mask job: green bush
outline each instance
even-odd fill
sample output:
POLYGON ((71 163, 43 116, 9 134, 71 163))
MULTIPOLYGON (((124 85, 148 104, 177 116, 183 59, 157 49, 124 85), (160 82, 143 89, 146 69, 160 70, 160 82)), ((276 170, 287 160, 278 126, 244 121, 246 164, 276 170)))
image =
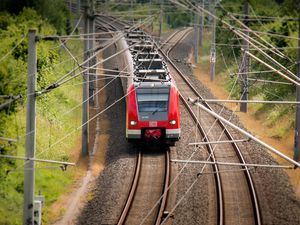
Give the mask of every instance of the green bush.
MULTIPOLYGON (((18 139, 18 143, 8 143, 0 140, 0 154, 24 156, 26 115, 25 110, 27 78, 27 33, 29 28, 36 28, 38 35, 52 35, 57 33, 55 28, 48 22, 42 19, 37 12, 30 8, 26 8, 16 16, 12 16, 6 13, 0 13, 0 43, 1 47, 0 52, 0 59, 4 56, 14 47, 13 51, 0 61, 0 95, 23 95, 23 100, 16 102, 5 109, 0 111, 0 136, 18 139), (7 23, 3 22, 3 14, 7 19, 7 23)), ((37 158, 41 158, 57 160, 69 160, 70 150, 75 147, 77 141, 79 136, 78 132, 72 133, 63 143, 52 148, 48 148, 67 133, 71 132, 80 125, 81 117, 81 109, 79 108, 66 115, 61 115, 81 102, 81 86, 75 86, 70 88, 62 86, 62 87, 50 93, 37 97, 37 107, 36 150, 37 158)), ((18 161, 10 159, 0 159, 0 224, 21 224, 22 219, 23 199, 23 161, 18 161)), ((37 46, 37 89, 40 90, 46 87, 73 68, 74 64, 71 60, 62 63, 66 59, 70 59, 69 55, 59 47, 59 43, 51 41, 38 41, 37 46)), ((72 182, 74 175, 74 169, 63 172, 57 167, 41 163, 36 163, 36 194, 39 190, 46 198, 45 216, 44 221, 48 219, 49 206, 66 190, 66 186, 72 182)), ((77 41, 70 41, 66 44, 76 56, 82 52, 82 43, 77 41)), ((81 82, 81 78, 77 78, 77 81, 70 82, 69 85, 75 82, 81 82)), ((0 99, 0 105, 4 100, 0 99)))

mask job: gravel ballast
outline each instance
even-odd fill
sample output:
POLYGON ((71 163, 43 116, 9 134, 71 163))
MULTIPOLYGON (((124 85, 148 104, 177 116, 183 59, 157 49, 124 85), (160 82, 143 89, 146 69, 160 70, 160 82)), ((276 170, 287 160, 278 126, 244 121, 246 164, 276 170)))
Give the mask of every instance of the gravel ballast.
MULTIPOLYGON (((300 202, 297 198, 294 192, 288 176, 284 170, 280 169, 273 169, 259 168, 252 171, 251 173, 254 179, 255 186, 259 198, 259 202, 261 210, 263 224, 277 224, 279 225, 284 224, 288 225, 295 224, 300 224, 300 202)), ((183 43, 179 44, 171 53, 171 58, 176 59, 176 63, 181 70, 183 70, 186 75, 192 82, 196 88, 203 97, 208 99, 215 98, 209 90, 193 75, 191 66, 188 62, 189 53, 192 48, 193 34, 190 34, 183 43)), ((248 163, 267 164, 278 164, 267 151, 268 150, 253 141, 248 143, 238 145, 242 148, 243 155, 248 163)), ((216 112, 222 111, 221 115, 240 127, 243 127, 238 118, 232 111, 217 104, 213 104, 212 107, 216 112)), ((245 137, 236 131, 228 127, 235 139, 241 139, 245 137)))
MULTIPOLYGON (((101 129, 101 132, 106 132, 109 137, 106 158, 106 167, 97 180, 94 188, 88 196, 89 200, 77 220, 77 224, 116 224, 126 198, 135 166, 136 152, 135 147, 127 143, 125 139, 125 99, 115 105, 101 116, 100 125, 101 127, 101 120, 109 120, 109 125, 107 129, 101 129)), ((174 195, 176 199, 175 204, 182 199, 182 200, 175 209, 174 204, 168 206, 168 211, 172 211, 172 215, 168 221, 175 225, 208 224, 215 224, 215 220, 211 218, 211 208, 214 203, 210 202, 210 196, 214 195, 213 179, 211 175, 197 176, 202 167, 198 164, 192 164, 185 167, 177 179, 172 190, 176 192, 174 195), (186 193, 194 182, 194 186, 186 193)), ((282 169, 265 169, 262 168, 251 171, 259 199, 263 224, 293 225, 300 224, 300 201, 296 197, 294 193, 287 174, 282 169)), ((215 98, 208 89, 198 80, 193 75, 191 66, 188 62, 188 58, 192 49, 193 34, 191 33, 188 37, 171 52, 171 58, 175 59, 177 65, 193 83, 201 95, 205 98, 215 98)), ((182 138, 171 151, 171 158, 175 157, 178 159, 188 159, 194 150, 192 147, 187 147, 187 144, 195 141, 196 130, 193 121, 189 118, 188 113, 181 104, 181 118, 182 138)), ((248 143, 239 144, 247 162, 265 164, 276 163, 274 159, 268 154, 266 150, 252 141, 248 143)), ((120 80, 116 80, 105 89, 107 98, 106 101, 106 106, 111 104, 117 99, 123 96, 120 80)), ((224 109, 221 115, 226 118, 230 118, 232 122, 242 127, 237 116, 233 115, 231 110, 224 109)), ((117 58, 107 62, 104 67, 112 69, 119 68, 117 58)), ((206 153, 199 151, 191 160, 206 160, 206 153)), ((182 168, 184 164, 172 163, 173 171, 179 172, 182 168)), ((111 55, 115 51, 114 47, 110 47, 105 53, 104 57, 111 55)), ((245 138, 237 132, 230 129, 235 139, 245 138)), ((218 112, 223 108, 219 105, 213 104, 212 108, 218 112)), ((172 174, 173 179, 177 174, 172 174)))

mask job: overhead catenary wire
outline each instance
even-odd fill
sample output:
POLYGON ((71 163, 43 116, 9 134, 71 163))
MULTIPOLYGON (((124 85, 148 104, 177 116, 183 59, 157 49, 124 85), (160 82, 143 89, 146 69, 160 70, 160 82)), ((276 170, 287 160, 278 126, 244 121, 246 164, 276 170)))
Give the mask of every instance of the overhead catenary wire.
MULTIPOLYGON (((245 29, 241 28, 232 25, 236 30, 243 31, 247 31, 254 34, 261 39, 263 39, 259 34, 263 34, 268 36, 272 36, 281 38, 286 39, 298 40, 300 38, 291 36, 284 35, 280 33, 272 32, 267 32, 263 31, 253 30, 249 28, 249 30, 244 28, 245 29)), ((207 28, 211 28, 214 26, 210 25, 204 25, 192 23, 188 23, 192 26, 194 26, 194 25, 203 27, 207 28)), ((216 28, 224 30, 228 30, 228 28, 223 27, 225 26, 220 26, 216 25, 216 28)), ((265 48, 269 50, 271 50, 270 51, 274 49, 279 49, 275 46, 270 46, 269 48, 265 48)), ((239 19, 235 18, 237 19, 232 19, 232 21, 234 21, 239 20, 242 24, 241 20, 243 19, 239 19)), ((264 41, 264 42, 269 45, 271 44, 264 39, 264 41)), ((279 52, 277 53, 283 56, 283 53, 281 52, 279 52)), ((297 48, 299 47, 294 47, 297 48)), ((228 21, 227 19, 226 21, 228 21)))
MULTIPOLYGON (((238 19, 234 17, 231 13, 224 9, 224 8, 220 3, 219 5, 223 11, 224 11, 236 22, 244 28, 234 28, 240 31, 244 31, 252 33, 258 38, 264 42, 267 46, 264 48, 269 48, 268 50, 282 58, 286 59, 290 61, 292 60, 281 52, 275 47, 270 43, 267 41, 262 37, 258 34, 262 34, 275 36, 275 34, 278 38, 278 36, 286 38, 291 38, 291 37, 283 35, 273 33, 257 31, 254 31, 238 19)), ((261 46, 265 46, 259 42, 255 42, 258 44, 261 44, 261 46)), ((253 38, 252 40, 254 40, 253 38)))
MULTIPOLYGON (((190 187, 186 193, 190 191, 194 184, 195 184, 196 180, 195 181, 190 187)), ((173 210, 172 210, 169 215, 172 214, 173 210)), ((176 208, 176 207, 177 206, 173 207, 176 208)), ((179 201, 178 203, 180 203, 179 201)))
MULTIPOLYGON (((31 133, 32 132, 25 134, 25 136, 23 137, 25 137, 31 133)), ((34 94, 36 93, 31 93, 34 94)))
POLYGON ((217 165, 224 165, 236 167, 245 167, 262 168, 274 168, 283 169, 281 168, 288 169, 294 169, 294 166, 286 165, 280 165, 272 164, 274 165, 267 164, 263 164, 245 163, 246 164, 239 163, 225 162, 219 161, 213 162, 207 161, 203 161, 199 160, 199 161, 192 160, 186 161, 188 160, 175 159, 171 159, 171 162, 179 163, 183 163, 187 162, 193 164, 198 164, 217 165))
POLYGON ((78 59, 74 56, 66 45, 60 40, 61 44, 62 47, 63 45, 63 47, 66 51, 71 57, 75 62, 77 65, 79 69, 81 66, 78 59))
MULTIPOLYGON (((62 84, 76 77, 89 69, 90 68, 87 68, 81 71, 81 72, 74 75, 69 78, 66 78, 74 72, 80 67, 81 67, 86 63, 94 58, 94 56, 92 56, 80 64, 80 66, 78 66, 70 71, 66 74, 64 75, 52 84, 50 85, 46 88, 40 91, 39 90, 39 95, 42 94, 46 93, 58 87, 62 84)), ((119 35, 116 39, 117 40, 112 39, 114 40, 110 42, 110 43, 103 48, 99 50, 94 54, 96 54, 103 51, 110 46, 123 37, 121 36, 123 35, 119 35)), ((96 66, 95 64, 94 66, 96 66)))
POLYGON ((296 104, 294 105, 300 104, 300 102, 294 101, 273 101, 255 100, 237 100, 231 99, 227 100, 223 99, 202 99, 197 101, 203 102, 220 103, 255 103, 272 104, 296 104))
POLYGON ((113 79, 113 77, 111 76, 102 76, 104 77, 100 78, 94 80, 84 81, 76 83, 65 85, 61 87, 67 87, 81 85, 85 83, 91 83, 91 82, 104 80, 113 79))
MULTIPOLYGON (((247 54, 257 61, 261 63, 281 76, 287 80, 288 80, 298 86, 300 86, 300 83, 299 83, 277 69, 273 67, 269 64, 257 57, 248 51, 245 51, 246 55, 247 54)), ((242 50, 244 51, 243 48, 242 50)), ((285 69, 284 71, 286 71, 285 69)))
POLYGON ((227 29, 229 29, 240 37, 244 39, 246 41, 259 52, 274 63, 285 71, 296 80, 300 81, 300 78, 299 78, 285 67, 262 50, 254 44, 254 43, 262 45, 262 44, 249 36, 238 30, 234 27, 222 19, 213 14, 201 7, 200 6, 198 7, 197 8, 188 2, 193 9, 191 9, 185 5, 175 0, 169 0, 175 4, 181 5, 181 6, 186 8, 192 11, 196 11, 199 13, 202 11, 218 20, 223 24, 229 28, 227 29))
MULTIPOLYGON (((54 87, 55 89, 57 84, 58 85, 57 87, 73 79, 84 72, 92 68, 95 68, 98 64, 103 63, 117 56, 130 48, 138 44, 139 43, 136 43, 132 45, 133 46, 128 47, 128 49, 124 49, 108 57, 103 60, 102 60, 99 62, 98 62, 94 65, 90 67, 86 67, 85 69, 78 73, 72 76, 67 79, 66 79, 63 81, 56 83, 54 83, 54 87)), ((48 92, 48 91, 46 88, 44 92, 48 92)), ((42 90, 41 95, 43 92, 42 90)), ((52 87, 51 89, 53 89, 52 87)))
MULTIPOLYGON (((127 94, 123 96, 107 107, 101 111, 97 113, 91 118, 86 122, 83 124, 82 124, 75 129, 68 133, 63 137, 57 141, 47 148, 44 149, 39 153, 35 156, 38 156, 49 150, 53 147, 60 143, 71 135, 77 131, 82 127, 99 116, 100 115, 105 112, 110 108, 119 102, 123 99, 129 94, 132 92, 128 92, 127 94)), ((128 50, 130 48, 125 48, 125 50, 128 50)), ((16 170, 20 167, 18 167, 14 170, 16 170)), ((24 166, 24 165, 25 164, 21 165, 24 166)), ((26 135, 28 135, 27 133, 26 135)))
MULTIPOLYGON (((277 55, 281 57, 289 60, 290 61, 292 60, 286 56, 281 52, 277 50, 274 46, 259 35, 260 34, 265 34, 270 35, 270 33, 266 32, 254 31, 245 24, 238 19, 236 18, 229 12, 225 9, 224 8, 220 3, 219 5, 221 8, 223 10, 236 22, 244 28, 245 29, 239 29, 239 30, 253 33, 256 37, 263 41, 264 43, 270 47, 270 51, 277 55)), ((288 36, 282 35, 279 36, 287 37, 288 36)))
MULTIPOLYGON (((182 198, 180 199, 176 205, 172 210, 173 211, 170 211, 168 216, 167 216, 168 218, 170 214, 171 215, 174 211, 176 207, 177 209, 177 207, 183 199, 185 195, 189 192, 196 182, 198 180, 195 180, 195 181, 189 188, 182 198)), ((167 219, 166 217, 164 221, 162 224, 164 224, 167 219)))
POLYGON ((19 41, 14 45, 15 46, 11 48, 5 55, 0 58, 0 63, 6 59, 17 47, 21 44, 27 35, 27 34, 23 36, 20 40, 21 41, 19 41))
MULTIPOLYGON (((97 113, 91 118, 87 121, 74 129, 66 134, 66 135, 61 138, 52 144, 50 147, 42 149, 39 153, 36 154, 36 158, 37 157, 43 154, 47 151, 48 151, 55 146, 60 143, 67 138, 76 132, 80 129, 85 125, 93 120, 105 112, 119 102, 124 99, 127 95, 131 93, 133 91, 129 92, 125 95, 118 99, 110 105, 106 107, 106 108, 102 110, 98 113, 97 113)), ((26 162, 19 166, 15 169, 13 171, 18 169, 26 164, 26 162)))
MULTIPOLYGON (((182 174, 183 171, 187 165, 187 163, 185 163, 182 168, 177 174, 167 189, 168 191, 178 178, 180 174, 182 174)), ((164 194, 158 199, 158 200, 153 207, 143 219, 141 223, 139 224, 141 225, 145 222, 147 218, 153 211, 156 205, 158 205, 162 198, 164 194)), ((180 203, 182 199, 184 199, 185 194, 180 201, 179 199, 178 204, 174 206, 171 211, 161 224, 164 224, 169 217, 172 213, 177 207, 180 203)), ((204 140, 212 130, 213 126, 216 124, 217 120, 215 120, 213 124, 210 127, 208 131, 203 139, 204 140)), ((196 151, 196 149, 194 146, 194 152, 192 152, 189 158, 190 161, 196 151)), ((234 84, 229 94, 230 96, 233 91, 234 87, 234 84)), ((209 161, 212 155, 210 154, 207 159, 209 161)), ((220 112, 220 113, 225 109, 224 105, 220 112)), ((193 185, 191 185, 188 191, 189 193, 190 188, 192 188, 193 185)), ((169 61, 170 61, 169 57, 167 56, 166 56, 169 61)), ((219 138, 221 138, 222 134, 221 134, 219 138)), ((235 83, 236 84, 237 82, 237 78, 235 83)), ((203 171, 205 167, 204 165, 203 169, 203 171)), ((233 114, 232 114, 230 118, 231 118, 233 114)), ((199 123, 198 119, 197 122, 198 123, 199 123)), ((196 134, 197 136, 197 131, 196 134)), ((194 182, 193 184, 195 184, 194 182)), ((196 128, 197 130, 197 127, 196 128)))
MULTIPOLYGON (((171 211, 161 224, 164 224, 167 220, 169 217, 174 211, 184 198, 186 194, 190 191, 195 184, 198 178, 198 176, 195 181, 188 189, 186 193, 182 197, 172 209, 171 211)), ((170 188, 173 183, 174 183, 177 178, 181 173, 187 164, 188 163, 185 163, 181 170, 173 180, 168 189, 170 188)), ((151 212, 154 208, 154 206, 144 219, 141 224, 146 220, 147 216, 149 216, 151 212)), ((210 127, 209 131, 209 133, 212 127, 213 127, 217 120, 215 120, 214 124, 210 127)), ((190 160, 195 152, 193 152, 189 158, 189 160, 190 160)), ((231 95, 234 86, 233 86, 229 95, 231 95)), ((205 167, 205 164, 201 171, 203 174, 203 171, 205 167)), ((156 205, 159 204, 160 198, 156 204, 156 205)), ((221 113, 224 108, 225 107, 223 107, 220 112, 221 113)), ((210 155, 207 160, 209 160, 209 159, 211 155, 210 155)), ((220 138, 222 136, 221 134, 220 138)), ((237 79, 236 80, 237 82, 237 79)))
MULTIPOLYGON (((82 73, 88 70, 89 68, 87 68, 82 71, 81 72, 76 74, 65 80, 64 79, 79 68, 79 66, 78 66, 63 76, 55 82, 46 88, 42 90, 37 93, 39 95, 46 93, 54 89, 59 87, 62 84, 76 77, 82 73), (63 80, 65 81, 62 81, 63 80)), ((124 35, 120 34, 119 35, 103 48, 97 51, 97 53, 103 51, 109 47, 113 44, 120 40, 123 36, 124 35)), ((135 25, 131 28, 129 29, 133 29, 143 25, 144 24, 149 20, 149 18, 139 24, 135 25)), ((118 53, 114 54, 114 55, 109 57, 101 62, 99 62, 97 63, 101 63, 112 58, 121 53, 123 52, 121 51, 118 53)), ((79 65, 81 66, 85 65, 85 63, 93 59, 94 56, 91 56, 86 60, 79 65)), ((94 68, 98 65, 96 64, 91 67, 90 68, 94 68)), ((136 43, 129 47, 132 47, 138 43, 136 43)), ((123 50, 124 51, 127 49, 123 50)))
POLYGON ((15 159, 17 160, 32 161, 47 163, 56 164, 60 164, 68 166, 76 166, 76 164, 74 163, 59 161, 53 160, 41 159, 26 157, 20 156, 4 155, 0 154, 0 158, 15 159))
POLYGON ((292 164, 297 168, 300 167, 300 163, 297 162, 290 158, 274 148, 262 141, 258 139, 251 134, 235 125, 229 121, 225 119, 216 113, 208 109, 202 105, 197 102, 196 100, 190 99, 189 100, 189 101, 196 105, 206 112, 210 114, 216 118, 220 120, 229 126, 243 134, 249 138, 267 148, 268 150, 284 159, 292 164))
POLYGON ((258 82, 267 83, 278 84, 289 85, 293 85, 293 83, 283 82, 278 81, 266 80, 259 79, 253 78, 247 78, 248 80, 258 82))
POLYGON ((19 140, 10 138, 4 137, 0 137, 0 141, 14 142, 17 142, 19 140))
POLYGON ((14 96, 5 102, 1 104, 0 105, 0 110, 4 109, 4 108, 8 107, 14 102, 18 100, 22 99, 22 95, 17 95, 19 96, 14 96))

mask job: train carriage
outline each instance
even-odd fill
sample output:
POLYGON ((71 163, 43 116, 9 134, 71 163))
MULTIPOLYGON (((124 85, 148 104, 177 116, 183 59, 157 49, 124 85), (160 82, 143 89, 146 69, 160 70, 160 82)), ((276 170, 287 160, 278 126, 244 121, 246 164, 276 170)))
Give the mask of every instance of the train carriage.
POLYGON ((129 77, 126 79, 122 79, 124 93, 127 93, 126 100, 126 137, 128 141, 137 140, 152 142, 156 140, 160 140, 173 145, 180 137, 180 123, 179 100, 179 94, 175 83, 172 79, 165 63, 163 59, 156 49, 154 42, 139 30, 136 33, 132 32, 118 42, 117 46, 119 51, 126 49, 123 54, 122 61, 122 67, 126 69, 125 74, 129 77), (128 43, 135 45, 130 48, 128 47, 128 43))

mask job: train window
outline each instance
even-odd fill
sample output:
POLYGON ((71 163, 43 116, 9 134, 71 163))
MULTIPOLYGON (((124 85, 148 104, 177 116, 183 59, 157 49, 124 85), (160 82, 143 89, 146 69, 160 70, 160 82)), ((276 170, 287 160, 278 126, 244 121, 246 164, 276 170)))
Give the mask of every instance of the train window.
POLYGON ((144 94, 139 94, 137 95, 138 105, 139 112, 164 112, 168 111, 168 94, 162 93, 156 94, 158 93, 142 93, 144 94))
POLYGON ((139 112, 153 112, 151 113, 160 112, 166 112, 168 110, 168 106, 167 101, 141 101, 143 102, 138 102, 138 106, 139 112))

